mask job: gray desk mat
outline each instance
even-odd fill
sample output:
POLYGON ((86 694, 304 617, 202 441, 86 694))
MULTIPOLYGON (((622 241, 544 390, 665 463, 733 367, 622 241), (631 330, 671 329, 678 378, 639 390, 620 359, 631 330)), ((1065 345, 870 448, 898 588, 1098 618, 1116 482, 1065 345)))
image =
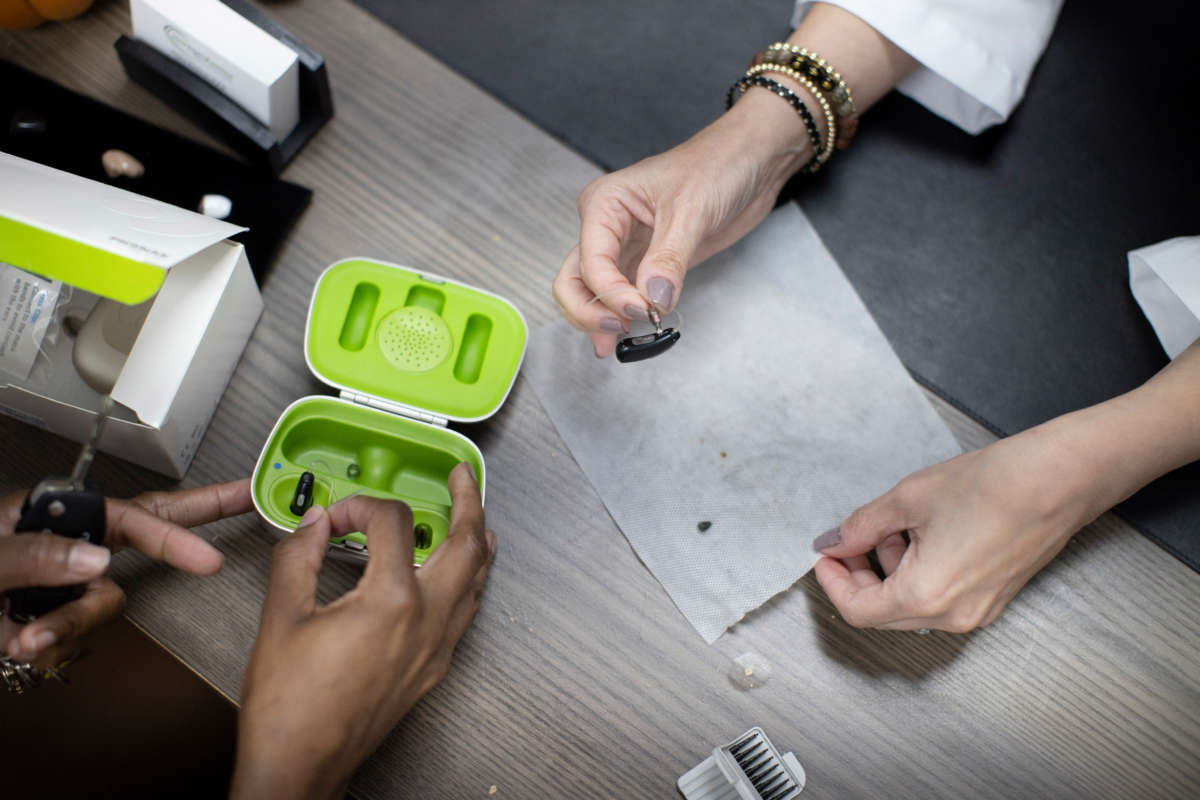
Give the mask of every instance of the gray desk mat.
MULTIPOLYGON (((868 112, 852 149, 837 156, 825 172, 789 188, 915 378, 998 434, 1012 434, 1062 413, 1095 403, 1139 385, 1167 362, 1128 288, 1126 251, 1175 236, 1200 233, 1200 163, 1194 142, 1200 141, 1200 62, 1191 56, 1200 7, 1158 0, 1141 5, 1134 16, 1117 0, 1068 1, 1023 103, 1007 125, 971 138, 897 93, 868 112)), ((629 0, 420 3, 413 0, 357 0, 361 6, 606 170, 617 168, 675 145, 722 113, 724 93, 755 51, 788 33, 792 0, 662 0, 649 4, 629 0)), ((1200 570, 1200 463, 1167 475, 1118 507, 1118 514, 1194 569, 1200 570)))

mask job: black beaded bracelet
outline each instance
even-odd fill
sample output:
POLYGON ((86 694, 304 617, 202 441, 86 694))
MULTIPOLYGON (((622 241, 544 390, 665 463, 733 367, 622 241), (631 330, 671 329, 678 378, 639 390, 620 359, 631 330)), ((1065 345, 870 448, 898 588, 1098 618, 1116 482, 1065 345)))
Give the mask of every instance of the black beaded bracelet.
POLYGON ((814 149, 814 157, 799 171, 807 173, 815 173, 822 165, 817 156, 822 152, 822 143, 817 125, 809 109, 802 99, 787 87, 774 80, 767 78, 760 74, 743 76, 729 88, 726 99, 726 110, 730 109, 737 100, 751 87, 759 87, 771 91, 788 102, 796 111, 805 125, 814 149))

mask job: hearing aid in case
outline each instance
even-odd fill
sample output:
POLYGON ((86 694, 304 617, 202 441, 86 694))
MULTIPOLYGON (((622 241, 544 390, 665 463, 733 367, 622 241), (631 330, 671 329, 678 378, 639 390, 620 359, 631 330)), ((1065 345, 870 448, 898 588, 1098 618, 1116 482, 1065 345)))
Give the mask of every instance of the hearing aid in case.
POLYGON ((299 478, 289 509, 295 516, 303 516, 311 506, 313 501, 313 490, 315 483, 315 477, 312 472, 306 471, 299 478))

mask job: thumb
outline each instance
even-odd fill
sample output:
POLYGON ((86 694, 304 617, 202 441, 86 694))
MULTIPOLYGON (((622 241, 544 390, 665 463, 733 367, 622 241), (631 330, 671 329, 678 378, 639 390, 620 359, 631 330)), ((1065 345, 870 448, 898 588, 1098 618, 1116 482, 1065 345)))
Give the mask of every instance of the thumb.
POLYGON ((323 507, 314 505, 306 511, 295 531, 275 546, 262 618, 263 624, 301 619, 311 613, 315 607, 318 576, 327 550, 331 525, 328 513, 323 507))
POLYGON ((103 574, 109 565, 110 553, 108 549, 68 537, 47 533, 23 533, 0 538, 0 590, 32 586, 58 586, 86 582, 103 574))
POLYGON ((648 249, 638 268, 636 285, 658 310, 665 312, 673 309, 681 292, 684 276, 693 261, 701 239, 701 232, 695 225, 685 220, 667 219, 656 224, 648 249))
POLYGON ((824 555, 840 559, 868 553, 891 535, 908 529, 914 525, 906 506, 901 502, 898 492, 894 489, 854 511, 840 526, 822 534, 813 542, 813 548, 824 555))

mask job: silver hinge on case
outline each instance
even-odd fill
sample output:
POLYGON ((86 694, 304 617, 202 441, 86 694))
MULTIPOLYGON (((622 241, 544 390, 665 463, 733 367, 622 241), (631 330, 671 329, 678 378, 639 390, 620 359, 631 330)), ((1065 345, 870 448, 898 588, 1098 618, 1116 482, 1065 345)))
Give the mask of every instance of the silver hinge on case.
POLYGON ((349 401, 381 410, 393 414, 406 417, 437 426, 444 427, 448 425, 448 419, 414 407, 391 402, 372 396, 344 390, 340 392, 340 397, 349 401))

